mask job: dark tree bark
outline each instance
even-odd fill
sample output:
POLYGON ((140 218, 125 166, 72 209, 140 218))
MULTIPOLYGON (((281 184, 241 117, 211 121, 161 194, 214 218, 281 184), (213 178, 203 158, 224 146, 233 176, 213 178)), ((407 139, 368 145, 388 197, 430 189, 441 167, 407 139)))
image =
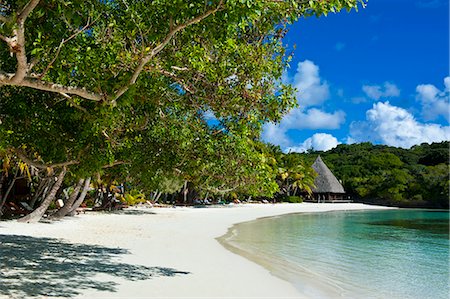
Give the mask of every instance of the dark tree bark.
POLYGON ((19 222, 34 223, 39 222, 42 217, 48 208, 51 203, 55 198, 57 193, 61 186, 65 176, 67 172, 66 168, 64 167, 61 171, 57 178, 57 180, 53 186, 50 192, 46 197, 39 207, 31 213, 23 217, 18 220, 19 222))
POLYGON ((187 200, 187 194, 188 192, 187 187, 187 183, 189 182, 185 181, 184 183, 183 194, 183 203, 186 204, 187 200))
POLYGON ((2 215, 1 213, 1 209, 2 209, 14 185, 17 178, 18 173, 19 169, 17 168, 14 176, 8 188, 3 196, 1 197, 0 202, 0 216, 2 215))
POLYGON ((78 196, 80 192, 81 187, 83 186, 84 180, 85 179, 80 179, 77 184, 69 198, 64 205, 64 206, 60 208, 57 212, 50 216, 51 221, 52 220, 58 220, 62 218, 68 214, 72 209, 72 207, 78 196))
POLYGON ((2 215, 3 197, 3 184, 5 177, 4 173, 2 172, 0 175, 0 218, 2 215))
POLYGON ((87 192, 89 189, 91 179, 89 176, 84 182, 83 190, 78 198, 73 204, 68 214, 66 215, 70 216, 74 216, 76 212, 76 211, 85 199, 87 192))
POLYGON ((45 192, 46 188, 50 187, 48 186, 50 182, 51 181, 47 178, 43 178, 40 183, 32 199, 29 204, 30 206, 30 207, 34 208, 35 205, 40 196, 43 196, 45 192))

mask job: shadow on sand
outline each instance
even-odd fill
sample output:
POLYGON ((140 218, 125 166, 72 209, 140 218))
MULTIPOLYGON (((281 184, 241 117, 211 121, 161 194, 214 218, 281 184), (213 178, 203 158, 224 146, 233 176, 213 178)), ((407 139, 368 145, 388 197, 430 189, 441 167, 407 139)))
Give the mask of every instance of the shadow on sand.
POLYGON ((20 298, 26 298, 36 296, 45 296, 72 297, 80 294, 83 289, 93 289, 102 291, 115 292, 117 283, 108 280, 106 275, 101 275, 102 280, 96 275, 105 274, 132 281, 145 280, 153 277, 185 275, 190 273, 169 268, 157 267, 148 267, 140 265, 134 265, 120 262, 120 256, 130 253, 126 249, 79 244, 71 244, 58 239, 33 237, 16 235, 0 235, 0 298, 3 295, 20 298))
POLYGON ((121 215, 138 215, 136 216, 143 215, 156 215, 156 213, 152 211, 143 210, 131 209, 126 209, 124 210, 120 210, 105 212, 107 213, 121 215))

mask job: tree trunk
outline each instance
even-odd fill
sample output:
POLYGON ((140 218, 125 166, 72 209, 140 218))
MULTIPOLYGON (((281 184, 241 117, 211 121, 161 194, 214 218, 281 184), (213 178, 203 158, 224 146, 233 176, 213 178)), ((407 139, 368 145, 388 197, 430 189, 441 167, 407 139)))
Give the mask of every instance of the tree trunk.
POLYGON ((31 213, 23 217, 18 220, 20 222, 34 223, 40 221, 40 220, 53 200, 55 199, 57 192, 60 188, 67 172, 66 168, 64 167, 61 171, 57 178, 57 180, 53 186, 50 192, 38 208, 31 213))
POLYGON ((50 177, 46 178, 47 181, 45 186, 40 196, 36 198, 36 202, 34 203, 33 204, 33 209, 37 204, 41 205, 39 204, 46 198, 48 194, 52 189, 52 188, 56 182, 54 179, 54 177, 50 177))
POLYGON ((91 178, 89 176, 84 182, 83 190, 78 198, 73 204, 68 214, 66 215, 70 216, 74 216, 76 212, 76 209, 78 209, 80 205, 81 205, 85 198, 90 185, 91 178))
POLYGON ((291 192, 290 194, 292 188, 291 184, 289 182, 289 178, 287 181, 287 196, 291 196, 291 192))
POLYGON ((159 191, 155 199, 155 202, 158 202, 162 194, 162 193, 163 192, 159 191))
POLYGON ((102 205, 102 209, 106 210, 111 211, 113 207, 113 196, 111 196, 111 184, 107 184, 106 191, 107 192, 103 193, 102 205))
POLYGON ((65 202, 64 206, 60 208, 57 212, 50 216, 51 221, 52 220, 58 220, 62 218, 68 214, 72 209, 72 206, 77 198, 80 192, 81 187, 83 186, 84 180, 85 179, 80 179, 77 184, 72 193, 69 197, 67 201, 65 202))
POLYGON ((2 171, 2 173, 0 175, 0 219, 3 214, 2 215, 3 197, 3 184, 5 176, 2 171))
POLYGON ((184 185, 183 194, 183 203, 185 204, 187 201, 187 192, 188 194, 187 185, 188 181, 185 181, 184 185))
POLYGON ((17 168, 13 179, 8 188, 6 192, 2 198, 1 197, 0 204, 0 217, 1 215, 1 210, 3 207, 3 206, 7 200, 8 197, 11 190, 14 185, 17 178, 18 173, 19 169, 17 168))
POLYGON ((32 199, 30 203, 29 202, 30 207, 34 208, 34 206, 39 197, 44 194, 45 190, 48 186, 49 180, 48 178, 43 178, 45 179, 42 179, 32 199))

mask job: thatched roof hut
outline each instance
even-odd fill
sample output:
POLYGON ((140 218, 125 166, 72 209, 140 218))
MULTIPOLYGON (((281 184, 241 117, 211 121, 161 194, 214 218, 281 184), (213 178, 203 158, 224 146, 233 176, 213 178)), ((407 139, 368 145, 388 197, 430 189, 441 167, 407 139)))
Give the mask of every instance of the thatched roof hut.
POLYGON ((318 174, 314 182, 315 186, 312 190, 318 200, 322 199, 326 200, 341 199, 345 193, 344 188, 323 161, 319 155, 313 164, 312 167, 316 172, 318 174), (324 196, 319 196, 322 194, 324 196))

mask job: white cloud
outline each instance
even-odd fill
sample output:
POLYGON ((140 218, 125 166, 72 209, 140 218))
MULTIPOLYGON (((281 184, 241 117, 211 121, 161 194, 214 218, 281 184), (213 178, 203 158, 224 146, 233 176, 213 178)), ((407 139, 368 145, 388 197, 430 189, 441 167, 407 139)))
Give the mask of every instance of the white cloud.
POLYGON ((430 123, 421 123, 416 120, 411 113, 402 108, 390 105, 389 102, 379 102, 374 104, 372 108, 366 112, 366 122, 353 122, 350 129, 351 139, 359 142, 366 141, 380 142, 392 146, 408 148, 414 145, 426 142, 427 143, 450 140, 450 126, 442 126, 438 124, 430 123))
POLYGON ((264 124, 262 132, 261 139, 266 142, 283 147, 289 146, 291 142, 287 136, 286 134, 287 130, 287 129, 283 127, 282 128, 280 124, 269 123, 265 123, 267 124, 264 124))
POLYGON ((375 100, 379 100, 380 98, 393 97, 397 97, 400 95, 400 91, 396 85, 388 82, 384 82, 383 86, 377 85, 363 85, 362 89, 367 96, 371 99, 375 100))
POLYGON ((351 98, 351 102, 355 104, 358 104, 367 102, 367 99, 365 97, 359 96, 360 97, 355 97, 351 98))
POLYGON ((320 77, 319 72, 319 67, 310 60, 306 60, 298 63, 297 67, 297 71, 292 81, 288 82, 297 89, 296 97, 300 107, 305 108, 311 106, 316 106, 321 104, 329 98, 329 88, 328 83, 323 81, 320 77))
POLYGON ((345 144, 353 144, 358 143, 356 142, 358 141, 353 138, 349 136, 348 136, 345 141, 345 144))
POLYGON ((293 147, 294 145, 287 133, 292 130, 313 129, 338 129, 345 121, 346 114, 340 110, 332 112, 326 112, 317 108, 313 108, 313 106, 318 106, 328 99, 330 95, 328 84, 319 76, 319 67, 311 61, 306 60, 297 64, 297 72, 292 78, 285 71, 282 76, 282 82, 290 84, 297 89, 296 97, 300 107, 292 110, 283 118, 279 124, 268 123, 263 126, 263 131, 261 136, 262 140, 278 145, 284 148, 293 147))
POLYGON ((303 111, 300 109, 294 109, 289 113, 285 117, 280 124, 287 129, 336 129, 340 128, 340 125, 345 122, 345 114, 343 111, 339 110, 332 113, 328 113, 321 110, 314 108, 313 108, 303 111))
POLYGON ((293 145, 286 133, 290 130, 313 129, 338 129, 341 124, 345 122, 345 113, 340 110, 333 113, 327 113, 315 108, 312 108, 306 111, 302 111, 301 109, 295 109, 285 116, 279 124, 270 123, 266 123, 263 127, 261 138, 265 141, 285 148, 293 145))
POLYGON ((445 87, 443 91, 440 90, 435 86, 431 84, 421 84, 416 87, 416 99, 421 103, 422 107, 422 113, 425 120, 433 120, 437 119, 441 115, 449 122, 449 109, 450 81, 450 77, 446 77, 444 80, 444 85, 445 87))
POLYGON ((297 146, 288 147, 285 151, 288 152, 305 152, 310 149, 322 151, 326 151, 331 149, 337 146, 340 142, 333 136, 329 134, 323 133, 316 133, 311 137, 306 139, 304 142, 297 146))

